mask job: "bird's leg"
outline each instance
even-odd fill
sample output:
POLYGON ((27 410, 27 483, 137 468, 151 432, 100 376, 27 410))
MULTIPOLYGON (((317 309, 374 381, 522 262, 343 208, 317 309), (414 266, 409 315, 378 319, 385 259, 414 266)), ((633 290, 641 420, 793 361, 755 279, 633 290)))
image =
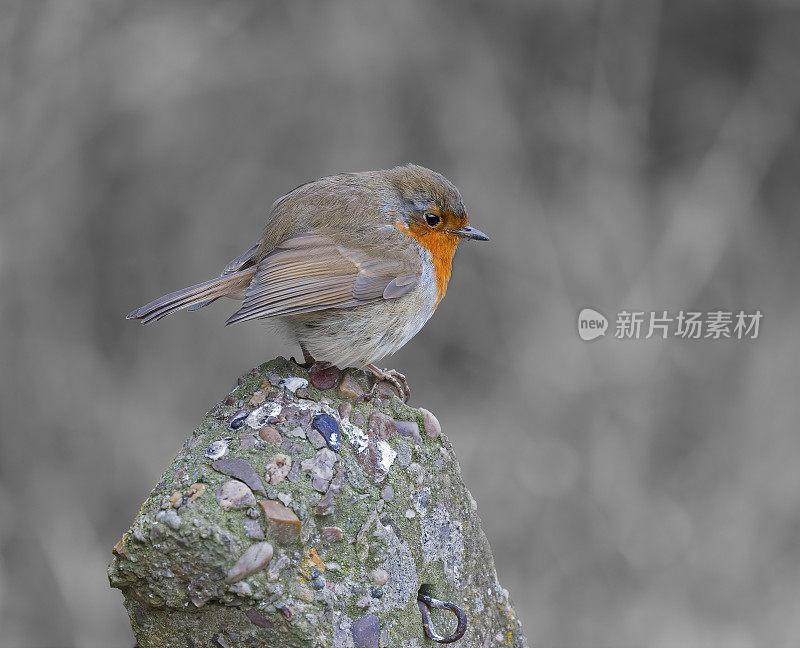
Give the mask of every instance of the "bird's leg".
POLYGON ((403 401, 407 403, 410 396, 410 388, 404 375, 393 369, 381 369, 373 364, 367 364, 366 368, 375 376, 376 380, 366 398, 371 398, 375 396, 378 383, 382 381, 390 383, 397 391, 403 401))
POLYGON ((305 369, 309 369, 315 362, 315 360, 308 351, 304 344, 300 343, 301 350, 303 355, 304 363, 297 362, 294 357, 291 357, 291 361, 296 363, 299 366, 305 369))

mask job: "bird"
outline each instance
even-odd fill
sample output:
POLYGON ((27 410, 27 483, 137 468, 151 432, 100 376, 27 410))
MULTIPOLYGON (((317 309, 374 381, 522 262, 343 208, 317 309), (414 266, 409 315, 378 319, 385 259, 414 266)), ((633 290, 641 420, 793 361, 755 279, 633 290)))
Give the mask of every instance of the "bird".
POLYGON ((242 300, 241 307, 228 318, 225 325, 252 320, 274 318, 283 323, 302 350, 305 367, 317 362, 325 366, 364 368, 376 378, 371 395, 380 381, 392 384, 406 402, 411 392, 405 376, 394 369, 380 369, 375 363, 403 347, 433 315, 446 293, 456 249, 462 240, 488 241, 488 236, 470 225, 464 203, 456 186, 441 174, 413 163, 382 170, 335 174, 299 186, 275 201, 261 239, 226 265, 219 277, 166 294, 132 311, 126 317, 149 324, 182 309, 197 310, 223 297, 242 300))

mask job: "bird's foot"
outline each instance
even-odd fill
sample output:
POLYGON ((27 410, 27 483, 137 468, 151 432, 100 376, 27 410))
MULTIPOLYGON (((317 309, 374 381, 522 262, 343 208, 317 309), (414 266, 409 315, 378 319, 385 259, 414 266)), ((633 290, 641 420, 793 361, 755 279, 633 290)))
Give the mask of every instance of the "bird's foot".
POLYGON ((365 396, 365 400, 373 398, 378 394, 377 389, 378 385, 382 382, 386 382, 393 386, 397 391, 400 397, 404 402, 408 402, 411 390, 404 375, 393 369, 381 369, 373 364, 367 364, 366 368, 375 376, 376 380, 371 389, 365 396))
POLYGON ((293 356, 289 359, 293 362, 304 369, 308 370, 315 364, 315 360, 305 347, 301 343, 301 350, 303 354, 303 362, 298 362, 293 356))

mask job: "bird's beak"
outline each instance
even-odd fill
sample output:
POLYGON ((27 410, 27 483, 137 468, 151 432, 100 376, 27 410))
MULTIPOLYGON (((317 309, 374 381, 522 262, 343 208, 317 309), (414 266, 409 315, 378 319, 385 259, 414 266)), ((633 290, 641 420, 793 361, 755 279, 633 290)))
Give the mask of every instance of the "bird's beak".
POLYGON ((470 226, 466 226, 462 228, 449 231, 452 233, 462 238, 486 241, 490 240, 488 236, 479 230, 470 226))

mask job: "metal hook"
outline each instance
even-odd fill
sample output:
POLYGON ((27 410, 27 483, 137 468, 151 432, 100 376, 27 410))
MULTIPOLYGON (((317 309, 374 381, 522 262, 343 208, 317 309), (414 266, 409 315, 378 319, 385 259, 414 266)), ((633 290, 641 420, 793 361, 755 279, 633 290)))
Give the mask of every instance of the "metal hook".
POLYGON ((426 636, 430 639, 439 643, 451 643, 456 641, 464 635, 467 627, 467 618, 466 613, 453 603, 438 600, 419 592, 417 598, 419 608, 423 619, 423 625, 426 636), (446 609, 452 612, 456 617, 458 621, 455 631, 451 634, 443 637, 437 634, 432 622, 430 611, 430 607, 441 609, 446 609))

